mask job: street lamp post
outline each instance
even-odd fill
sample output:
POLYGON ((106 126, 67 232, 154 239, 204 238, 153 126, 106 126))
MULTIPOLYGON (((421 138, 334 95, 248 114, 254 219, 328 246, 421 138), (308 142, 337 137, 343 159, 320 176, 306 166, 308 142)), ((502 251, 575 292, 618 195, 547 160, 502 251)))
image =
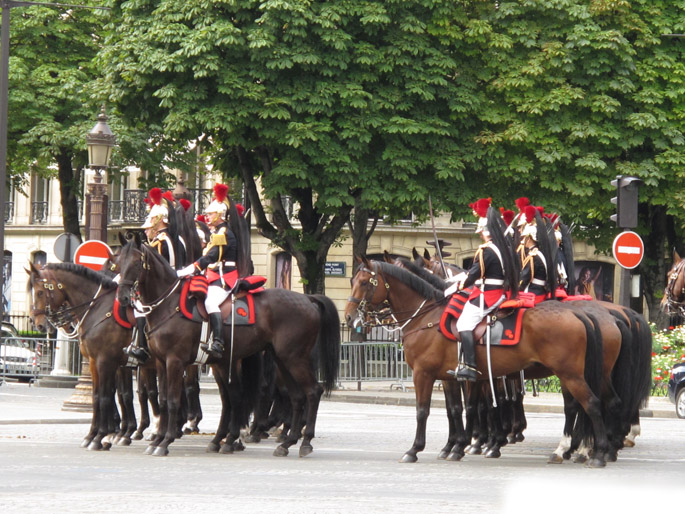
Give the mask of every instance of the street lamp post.
MULTIPOLYGON (((86 239, 107 242, 107 205, 106 184, 101 173, 107 169, 113 148, 116 144, 116 139, 108 125, 104 105, 103 105, 95 126, 86 137, 89 160, 89 167, 96 172, 92 182, 87 185, 88 191, 86 201, 86 239)), ((83 357, 81 373, 72 396, 63 403, 63 410, 76 411, 92 411, 92 377, 89 367, 89 360, 83 357)))

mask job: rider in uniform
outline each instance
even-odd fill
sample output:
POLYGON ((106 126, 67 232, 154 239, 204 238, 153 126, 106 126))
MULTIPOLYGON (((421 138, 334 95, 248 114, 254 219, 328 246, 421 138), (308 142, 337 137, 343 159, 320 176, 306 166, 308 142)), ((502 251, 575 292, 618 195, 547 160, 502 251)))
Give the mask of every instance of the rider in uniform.
POLYGON ((209 285, 205 304, 210 320, 210 324, 213 336, 211 345, 203 344, 202 348, 213 357, 221 358, 224 350, 223 323, 220 307, 221 303, 228 297, 231 289, 239 277, 237 265, 237 240, 235 235, 228 224, 227 215, 229 211, 228 196, 228 186, 223 184, 216 184, 214 188, 214 199, 205 211, 211 231, 210 239, 203 251, 203 256, 196 261, 177 272, 179 278, 186 277, 198 272, 205 272, 209 285))
MULTIPOLYGON (((473 331, 483 317, 493 310, 506 298, 505 291, 505 266, 501 250, 492 241, 491 227, 488 221, 488 211, 492 199, 486 198, 470 204, 474 213, 479 219, 476 230, 481 236, 484 242, 478 248, 475 254, 472 266, 465 274, 458 275, 458 289, 463 289, 476 284, 457 322, 457 330, 460 336, 463 354, 463 364, 459 365, 457 369, 449 372, 459 380, 475 381, 477 377, 474 335, 473 331)), ((505 238, 502 231, 499 238, 505 238)), ((502 220, 495 213, 496 218, 502 220)))
MULTIPOLYGON (((151 188, 146 203, 152 206, 142 227, 145 232, 149 245, 156 250, 175 268, 183 264, 184 254, 184 244, 177 232, 175 224, 175 214, 172 201, 169 200, 169 196, 163 194, 160 188, 151 188)), ((136 327, 133 340, 126 350, 127 354, 133 357, 141 364, 147 361, 150 356, 145 330, 146 318, 140 307, 140 303, 136 302, 138 308, 134 309, 134 315, 136 319, 136 327)))
POLYGON ((522 243, 528 251, 522 265, 519 289, 524 292, 535 294, 535 304, 544 301, 549 294, 547 277, 548 275, 548 265, 547 260, 538 245, 538 229, 535 216, 535 207, 530 205, 525 208, 525 217, 527 221, 521 232, 522 243))

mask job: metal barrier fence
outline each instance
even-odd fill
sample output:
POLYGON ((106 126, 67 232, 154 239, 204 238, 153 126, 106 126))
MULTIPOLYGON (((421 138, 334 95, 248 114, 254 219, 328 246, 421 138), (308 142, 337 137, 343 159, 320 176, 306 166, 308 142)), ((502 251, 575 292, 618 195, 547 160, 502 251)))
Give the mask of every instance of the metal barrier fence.
POLYGON ((17 379, 23 381, 31 381, 55 372, 67 376, 81 376, 81 356, 77 340, 21 337, 2 337, 0 345, 0 383, 8 378, 17 379))
POLYGON ((406 388, 405 384, 412 381, 412 371, 404 360, 404 353, 400 338, 400 332, 392 326, 382 326, 369 328, 362 333, 354 331, 342 323, 341 328, 342 342, 339 375, 339 386, 344 387, 342 382, 357 382, 357 388, 361 389, 362 382, 390 382, 390 387, 397 386, 403 390, 406 388))

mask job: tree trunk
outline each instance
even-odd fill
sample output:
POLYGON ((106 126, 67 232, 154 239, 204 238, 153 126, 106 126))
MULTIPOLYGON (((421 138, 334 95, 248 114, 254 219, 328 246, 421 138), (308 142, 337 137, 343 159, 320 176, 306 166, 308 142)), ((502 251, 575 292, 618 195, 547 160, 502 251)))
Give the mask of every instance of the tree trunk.
POLYGON ((61 149, 60 153, 55 156, 58 164, 58 175, 60 186, 61 199, 60 200, 62 209, 64 230, 77 236, 81 240, 78 206, 78 199, 75 193, 78 189, 80 180, 78 175, 75 177, 72 162, 72 155, 70 151, 66 149, 61 149))
POLYGON ((378 216, 373 214, 371 211, 361 206, 361 203, 358 198, 355 203, 354 211, 348 222, 349 229, 352 236, 353 248, 353 256, 365 256, 367 252, 368 242, 376 227, 378 222, 378 216), (372 226, 368 228, 368 221, 373 218, 372 226))
POLYGON ((649 207, 649 222, 650 230, 644 239, 645 253, 644 258, 638 269, 643 283, 643 294, 649 309, 649 320, 663 326, 668 326, 668 317, 661 312, 660 305, 666 283, 667 264, 665 259, 667 239, 667 229, 668 217, 664 206, 649 207))

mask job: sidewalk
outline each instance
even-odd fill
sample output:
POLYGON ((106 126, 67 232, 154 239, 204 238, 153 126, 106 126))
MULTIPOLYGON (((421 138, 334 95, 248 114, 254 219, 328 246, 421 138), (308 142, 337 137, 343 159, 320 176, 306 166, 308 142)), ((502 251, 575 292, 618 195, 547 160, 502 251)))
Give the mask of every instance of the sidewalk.
MULTIPOLYGON (((57 424, 90 423, 91 417, 89 412, 76 412, 62 410, 63 404, 74 394, 74 389, 54 388, 31 386, 8 381, 0 387, 0 425, 17 424, 57 424)), ((322 401, 408 406, 415 406, 415 396, 412 384, 406 384, 404 391, 393 382, 361 383, 361 390, 358 390, 358 383, 342 383, 342 388, 335 391, 322 401)), ((535 396, 528 392, 523 398, 526 413, 563 413, 563 402, 561 394, 553 393, 541 393, 535 396)), ((665 397, 652 397, 647 407, 640 412, 642 417, 676 418, 674 405, 665 397)), ((209 378, 201 381, 201 401, 205 412, 220 411, 220 401, 216 384, 209 378)), ((433 393, 431 405, 433 409, 445 409, 445 401, 443 392, 436 388, 433 393)))

